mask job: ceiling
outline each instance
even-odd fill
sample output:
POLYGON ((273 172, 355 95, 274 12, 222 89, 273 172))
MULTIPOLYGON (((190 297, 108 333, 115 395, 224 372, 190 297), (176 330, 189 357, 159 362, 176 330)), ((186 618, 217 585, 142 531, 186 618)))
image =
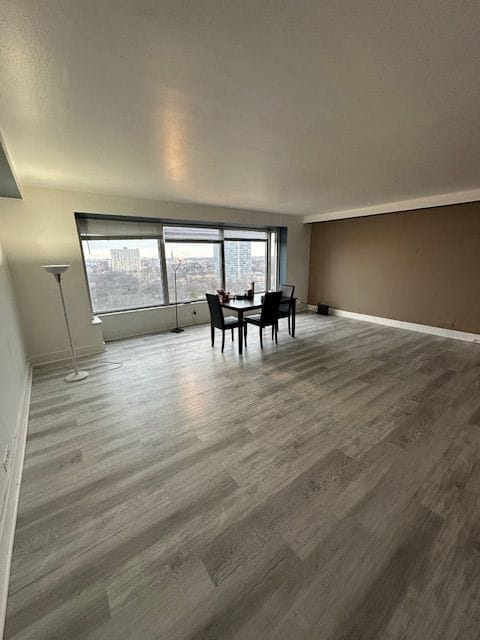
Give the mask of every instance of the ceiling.
POLYGON ((0 12, 0 125, 21 186, 32 185, 249 208, 309 216, 480 188, 480 3, 474 0, 420 0, 413 2, 366 0, 103 0, 2 0, 0 12))

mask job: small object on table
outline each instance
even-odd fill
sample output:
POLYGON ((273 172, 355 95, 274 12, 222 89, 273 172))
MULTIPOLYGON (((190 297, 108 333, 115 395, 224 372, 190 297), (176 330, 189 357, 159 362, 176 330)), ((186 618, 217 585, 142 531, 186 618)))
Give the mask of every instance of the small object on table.
POLYGON ((221 303, 229 301, 231 299, 230 292, 225 292, 225 290, 220 288, 215 290, 219 299, 221 303))
POLYGON ((251 300, 255 299, 254 298, 254 284, 252 281, 252 286, 250 289, 246 289, 245 291, 246 299, 251 300))

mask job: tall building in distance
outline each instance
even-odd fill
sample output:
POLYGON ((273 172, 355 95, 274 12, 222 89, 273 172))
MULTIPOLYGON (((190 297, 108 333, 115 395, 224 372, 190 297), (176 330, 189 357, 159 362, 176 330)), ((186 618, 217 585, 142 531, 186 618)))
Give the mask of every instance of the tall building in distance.
POLYGON ((226 241, 224 246, 225 256, 225 277, 227 290, 238 293, 242 292, 248 287, 252 279, 252 268, 251 245, 250 241, 226 241))
POLYGON ((140 249, 138 248, 130 249, 125 247, 121 249, 110 249, 112 268, 113 271, 141 271, 141 266, 140 249))

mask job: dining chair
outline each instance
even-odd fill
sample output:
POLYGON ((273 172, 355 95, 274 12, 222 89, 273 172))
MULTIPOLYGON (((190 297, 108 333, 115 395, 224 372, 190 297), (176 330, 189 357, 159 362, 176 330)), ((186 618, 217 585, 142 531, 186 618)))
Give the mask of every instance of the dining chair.
POLYGON ((260 345, 263 350, 263 329, 268 326, 272 326, 272 338, 275 337, 275 343, 278 344, 277 334, 278 326, 278 317, 279 307, 282 296, 282 291, 277 291, 265 294, 262 306, 261 313, 256 315, 248 316, 244 317, 244 332, 245 346, 247 343, 247 325, 252 324, 259 327, 260 345))
POLYGON ((225 317, 217 295, 206 293, 206 296, 210 313, 211 337, 212 347, 214 347, 215 332, 215 328, 222 330, 222 342, 221 351, 224 352, 225 338, 225 331, 231 328, 232 342, 234 339, 234 329, 239 327, 240 325, 238 318, 233 316, 225 317))
POLYGON ((279 309, 278 318, 288 318, 288 332, 291 336, 291 322, 292 304, 294 304, 293 297, 295 289, 294 285, 281 284, 279 289, 282 293, 282 298, 288 298, 291 300, 281 302, 279 309))

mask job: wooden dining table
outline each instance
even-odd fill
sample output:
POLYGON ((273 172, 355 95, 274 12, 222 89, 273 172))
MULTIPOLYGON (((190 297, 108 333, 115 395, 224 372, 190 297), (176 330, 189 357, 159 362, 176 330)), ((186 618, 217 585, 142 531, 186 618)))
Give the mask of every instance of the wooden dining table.
MULTIPOLYGON (((255 294, 253 299, 232 299, 220 303, 222 307, 236 313, 238 317, 239 324, 238 331, 238 343, 239 353, 243 354, 243 339, 244 313, 261 309, 263 304, 263 294, 255 294)), ((290 303, 291 315, 291 327, 292 337, 295 337, 295 322, 296 298, 292 297, 282 297, 281 304, 290 303)))

